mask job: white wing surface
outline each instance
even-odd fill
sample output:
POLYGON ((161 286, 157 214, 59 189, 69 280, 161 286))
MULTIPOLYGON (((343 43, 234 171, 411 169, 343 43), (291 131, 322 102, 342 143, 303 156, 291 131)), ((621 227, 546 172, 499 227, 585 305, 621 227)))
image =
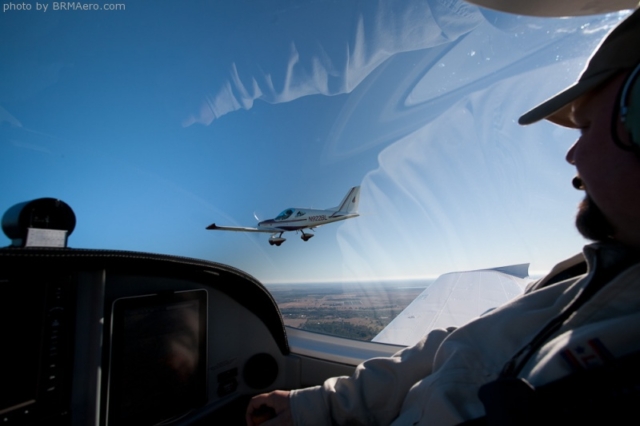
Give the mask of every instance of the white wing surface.
POLYGON ((262 230, 257 228, 245 227, 235 227, 223 226, 219 226, 214 223, 205 228, 208 230, 223 230, 227 231, 248 232, 255 232, 270 233, 274 233, 274 231, 272 230, 262 230))
POLYGON ((433 329, 454 326, 460 326, 523 293, 526 286, 531 280, 526 277, 528 264, 500 268, 443 274, 427 288, 378 334, 371 341, 411 346, 416 343, 426 334, 433 329))

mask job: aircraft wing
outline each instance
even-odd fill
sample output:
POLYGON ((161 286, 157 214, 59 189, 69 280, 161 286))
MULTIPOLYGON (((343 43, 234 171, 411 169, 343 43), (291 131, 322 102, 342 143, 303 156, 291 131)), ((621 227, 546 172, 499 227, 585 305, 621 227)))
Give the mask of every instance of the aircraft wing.
POLYGON ((451 326, 460 326, 505 303, 511 299, 523 293, 526 285, 533 280, 527 278, 528 263, 498 268, 472 271, 450 273, 442 275, 428 287, 379 333, 371 341, 378 342, 412 346, 431 330, 451 326))
POLYGON ((214 223, 205 228, 208 230, 222 230, 226 231, 249 232, 255 232, 270 233, 272 234, 276 231, 270 230, 262 230, 257 228, 245 227, 235 227, 223 226, 219 226, 214 223))

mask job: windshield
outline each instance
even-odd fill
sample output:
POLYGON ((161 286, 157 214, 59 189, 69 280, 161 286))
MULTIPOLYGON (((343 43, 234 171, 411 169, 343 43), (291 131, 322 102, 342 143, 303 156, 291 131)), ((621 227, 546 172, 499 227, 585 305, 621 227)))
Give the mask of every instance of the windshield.
MULTIPOLYGON (((333 313, 353 307, 375 298, 382 310, 350 325, 381 328, 440 274, 528 263, 530 276, 544 273, 555 263, 578 252, 584 242, 573 226, 574 211, 582 195, 570 186, 574 171, 563 158, 577 133, 545 123, 521 128, 516 119, 524 112, 574 81, 597 43, 626 13, 565 19, 520 17, 481 9, 460 1, 379 1, 283 0, 199 2, 128 0, 78 9, 75 3, 6 3, 0 19, 0 180, 0 205, 4 211, 16 203, 42 197, 61 198, 75 210, 78 225, 68 241, 71 247, 147 251, 207 259, 241 268, 271 287, 282 302, 290 289, 276 285, 331 283, 343 296, 317 298, 333 313), (207 225, 254 227, 289 205, 306 209, 332 209, 354 186, 360 186, 359 216, 304 231, 315 236, 308 241, 291 232, 281 235, 288 240, 282 245, 269 244, 270 234, 208 231, 207 225), (383 290, 388 282, 402 282, 402 288, 419 288, 397 301, 383 290), (355 285, 360 292, 350 294, 347 285, 355 285)), ((293 325, 305 325, 307 317, 289 312, 293 325)), ((326 284, 303 297, 334 288, 326 284)))

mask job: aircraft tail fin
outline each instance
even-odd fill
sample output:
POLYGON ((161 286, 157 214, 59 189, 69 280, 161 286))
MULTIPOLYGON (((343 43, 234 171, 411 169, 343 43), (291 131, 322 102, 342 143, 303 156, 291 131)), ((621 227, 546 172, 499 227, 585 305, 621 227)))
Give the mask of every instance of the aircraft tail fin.
POLYGON ((347 194, 344 198, 339 206, 333 209, 339 212, 348 213, 352 214, 353 213, 357 213, 358 206, 359 202, 360 190, 360 185, 355 187, 351 188, 347 194))

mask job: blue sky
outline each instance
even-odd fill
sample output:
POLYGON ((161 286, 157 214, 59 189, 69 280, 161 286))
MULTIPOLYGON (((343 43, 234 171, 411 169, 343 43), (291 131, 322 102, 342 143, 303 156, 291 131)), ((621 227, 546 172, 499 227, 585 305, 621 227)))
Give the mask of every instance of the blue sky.
POLYGON ((574 81, 592 49, 622 15, 545 21, 496 14, 459 3, 432 1, 375 2, 335 1, 212 2, 197 6, 183 2, 139 0, 116 12, 13 12, 0 15, 0 159, 0 209, 37 197, 58 197, 72 206, 79 221, 69 243, 74 247, 138 250, 202 258, 240 267, 265 282, 364 280, 438 275, 445 272, 532 262, 532 270, 543 270, 579 250, 584 242, 573 228, 573 214, 581 195, 569 185, 574 172, 562 158, 577 134, 542 123, 522 129, 514 120, 523 112, 574 81), (281 247, 269 247, 266 235, 205 231, 209 224, 252 226, 288 207, 326 208, 335 206, 353 185, 362 185, 361 217, 318 229, 314 238, 305 243, 292 233, 281 247))

